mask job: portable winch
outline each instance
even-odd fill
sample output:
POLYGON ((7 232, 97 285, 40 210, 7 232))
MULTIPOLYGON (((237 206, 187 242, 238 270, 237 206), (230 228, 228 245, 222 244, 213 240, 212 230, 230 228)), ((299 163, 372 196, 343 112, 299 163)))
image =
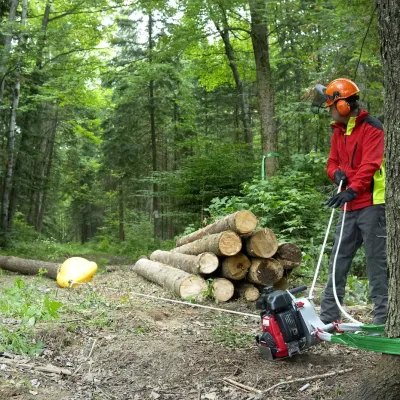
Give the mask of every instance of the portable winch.
POLYGON ((273 287, 266 287, 256 303, 256 308, 262 310, 261 315, 262 333, 256 337, 261 356, 266 359, 271 360, 281 358, 290 357, 311 346, 319 342, 320 340, 317 335, 318 329, 325 331, 328 328, 334 330, 334 324, 326 326, 319 318, 311 301, 306 298, 296 298, 292 295, 307 290, 306 285, 289 290, 274 290, 273 287))
POLYGON ((400 339, 390 339, 382 335, 384 331, 384 325, 370 325, 359 323, 349 323, 333 322, 325 325, 317 315, 312 301, 305 297, 295 298, 294 294, 306 291, 307 286, 301 286, 290 290, 275 290, 271 287, 266 287, 256 303, 256 307, 261 310, 262 333, 256 336, 257 343, 262 359, 275 360, 293 356, 312 346, 317 344, 321 341, 328 341, 362 349, 391 354, 400 354, 400 339))

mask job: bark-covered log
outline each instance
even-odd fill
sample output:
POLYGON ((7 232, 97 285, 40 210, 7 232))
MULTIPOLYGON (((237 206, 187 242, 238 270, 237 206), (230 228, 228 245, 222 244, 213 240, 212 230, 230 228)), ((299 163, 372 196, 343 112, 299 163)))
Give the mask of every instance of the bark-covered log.
POLYGON ((233 297, 234 293, 234 286, 232 282, 227 279, 223 278, 215 278, 211 284, 213 296, 218 302, 225 302, 229 300, 233 297))
POLYGON ((239 235, 243 234, 247 234, 251 232, 256 228, 257 224, 257 219, 252 212, 246 210, 242 210, 218 220, 213 223, 208 225, 205 227, 180 238, 176 241, 176 246, 179 247, 185 244, 193 242, 207 235, 219 233, 225 231, 232 231, 238 233, 239 235))
POLYGON ((286 290, 290 287, 289 282, 288 280, 284 275, 280 280, 273 285, 273 288, 277 290, 286 290))
POLYGON ((203 293, 207 290, 207 285, 205 281, 201 276, 193 275, 168 265, 146 259, 141 259, 137 261, 132 270, 143 277, 168 289, 184 299, 193 298, 201 301, 203 297, 203 293))
POLYGON ((222 261, 221 276, 228 279, 235 280, 239 280, 244 279, 251 265, 251 262, 247 256, 241 253, 236 254, 236 255, 224 258, 222 261))
POLYGON ((278 260, 285 269, 291 269, 297 267, 301 264, 302 258, 302 253, 300 249, 296 244, 292 243, 283 243, 279 245, 277 252, 274 256, 275 259, 278 260))
POLYGON ((252 283, 268 286, 268 285, 272 285, 280 280, 283 276, 283 267, 279 262, 272 258, 265 259, 257 258, 251 259, 252 263, 247 276, 247 280, 252 283))
POLYGON ((156 250, 151 254, 150 259, 154 261, 158 261, 182 270, 189 273, 196 274, 211 274, 218 268, 219 262, 218 258, 215 254, 207 252, 208 253, 202 253, 198 255, 191 255, 174 252, 170 252, 166 251, 156 250))
POLYGON ((260 292, 258 288, 254 285, 249 283, 246 283, 242 282, 244 283, 240 283, 235 287, 235 291, 239 297, 243 298, 248 301, 255 301, 259 298, 260 294, 260 292))
POLYGON ((275 254, 278 249, 278 242, 276 237, 272 230, 267 228, 265 228, 252 234, 244 239, 245 243, 245 248, 248 255, 252 257, 269 258, 275 254))
POLYGON ((218 256, 232 256, 236 254, 241 250, 242 244, 241 237, 240 239, 239 235, 232 231, 225 231, 220 233, 205 236, 198 240, 173 249, 171 251, 185 254, 196 255, 207 252, 215 253, 218 256))
POLYGON ((15 272, 26 275, 37 275, 41 271, 47 271, 42 275, 49 278, 56 279, 58 271, 61 265, 62 264, 41 261, 39 260, 23 259, 11 256, 0 256, 0 268, 10 271, 15 272))

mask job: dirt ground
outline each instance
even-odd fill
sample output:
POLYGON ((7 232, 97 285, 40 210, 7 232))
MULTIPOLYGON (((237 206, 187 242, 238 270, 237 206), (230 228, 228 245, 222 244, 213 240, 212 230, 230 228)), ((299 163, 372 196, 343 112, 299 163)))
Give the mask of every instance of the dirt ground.
MULTIPOLYGON (((37 324, 38 338, 45 342, 44 352, 36 358, 8 355, 0 356, 0 399, 25 400, 86 400, 113 399, 122 400, 135 399, 163 400, 176 399, 188 400, 313 399, 332 399, 345 396, 358 379, 367 364, 370 369, 379 356, 337 345, 323 343, 308 350, 303 354, 282 361, 270 362, 261 359, 252 337, 260 330, 259 319, 240 316, 134 296, 129 293, 135 292, 173 299, 172 294, 129 271, 119 271, 106 274, 98 274, 89 286, 71 289, 57 289, 57 299, 78 311, 63 314, 61 321, 37 324), (341 375, 281 385, 262 394, 256 391, 264 391, 281 382, 350 369, 351 371, 341 375), (66 369, 71 374, 48 373, 16 364, 30 363, 36 367, 48 364, 66 369), (239 388, 227 382, 224 377, 256 390, 239 388)), ((237 300, 225 304, 209 305, 253 314, 257 314, 254 305, 237 300)), ((41 290, 56 288, 56 283, 50 280, 24 277, 27 282, 34 280, 41 290)), ((13 283, 15 275, 0 275, 0 285, 13 283)), ((369 322, 364 308, 364 321, 369 322)))

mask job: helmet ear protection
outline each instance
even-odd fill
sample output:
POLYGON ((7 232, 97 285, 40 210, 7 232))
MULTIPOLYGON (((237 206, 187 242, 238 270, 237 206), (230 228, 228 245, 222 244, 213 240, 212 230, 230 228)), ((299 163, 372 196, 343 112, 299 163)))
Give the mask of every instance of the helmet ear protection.
POLYGON ((340 93, 337 91, 335 91, 331 97, 331 101, 332 100, 336 103, 334 103, 337 110, 340 115, 345 116, 349 115, 351 111, 351 107, 349 103, 348 103, 346 99, 340 99, 335 102, 336 98, 340 97, 340 93))
POLYGON ((335 104, 337 110, 340 115, 345 116, 349 115, 351 110, 350 104, 345 100, 341 99, 342 100, 338 100, 335 104))

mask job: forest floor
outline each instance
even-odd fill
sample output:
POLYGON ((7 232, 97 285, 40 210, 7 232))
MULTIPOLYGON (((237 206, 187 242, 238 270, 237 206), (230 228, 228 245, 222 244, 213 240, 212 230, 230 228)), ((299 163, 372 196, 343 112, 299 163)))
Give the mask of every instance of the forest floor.
MULTIPOLYGON (((140 399, 159 400, 180 399, 184 400, 305 399, 334 399, 346 395, 367 365, 371 368, 377 360, 378 355, 333 344, 322 343, 290 359, 273 362, 261 360, 253 338, 261 329, 257 319, 133 296, 129 292, 135 292, 169 298, 174 297, 162 288, 127 270, 110 273, 97 274, 90 285, 71 289, 56 289, 55 281, 34 277, 23 277, 25 282, 34 284, 38 291, 51 289, 68 311, 63 313, 61 320, 36 324, 37 339, 44 341, 44 350, 40 356, 33 358, 9 355, 10 362, 4 364, 5 356, 0 356, 0 399, 25 400, 90 400, 110 399, 119 400, 140 399), (283 384, 261 395, 255 391, 247 391, 223 381, 227 378, 260 391, 264 391, 281 382, 349 369, 353 369, 346 374, 302 382, 283 384), (71 374, 48 373, 32 368, 21 367, 24 362, 36 367, 48 364, 69 370, 71 374), (309 387, 300 391, 307 382, 309 387)), ((254 305, 238 300, 212 306, 249 313, 258 314, 254 305)), ((12 285, 16 275, 1 274, 0 285, 12 285)), ((369 323, 368 308, 358 308, 358 317, 369 323)))

